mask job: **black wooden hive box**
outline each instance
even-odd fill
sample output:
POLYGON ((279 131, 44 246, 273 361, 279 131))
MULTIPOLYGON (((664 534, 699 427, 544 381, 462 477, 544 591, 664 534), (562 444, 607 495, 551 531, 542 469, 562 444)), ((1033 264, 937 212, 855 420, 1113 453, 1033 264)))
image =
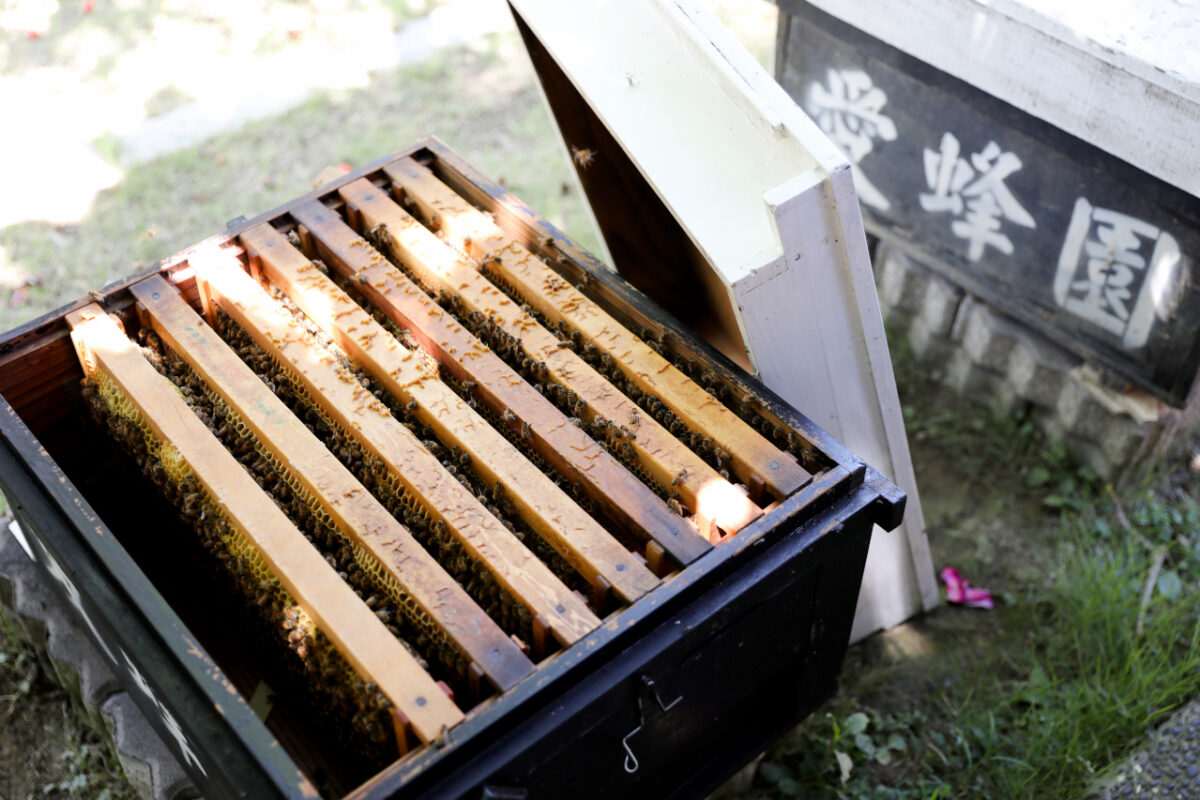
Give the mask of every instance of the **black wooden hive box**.
POLYGON ((898 525, 905 496, 870 467, 672 320, 539 216, 431 138, 0 337, 0 484, 38 561, 77 611, 146 715, 207 797, 655 797, 703 795, 831 695, 845 652, 872 525, 898 525), (263 722, 247 701, 269 689, 273 700, 263 722))

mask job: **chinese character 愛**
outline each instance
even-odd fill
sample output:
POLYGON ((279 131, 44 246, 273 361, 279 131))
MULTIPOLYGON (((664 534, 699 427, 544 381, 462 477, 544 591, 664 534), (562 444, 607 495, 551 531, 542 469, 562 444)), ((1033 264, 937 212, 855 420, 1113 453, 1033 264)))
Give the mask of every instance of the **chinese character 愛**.
POLYGON ((1003 182, 1023 164, 1015 154, 1003 151, 994 141, 988 143, 981 152, 972 154, 969 161, 961 156, 960 143, 954 135, 948 132, 943 135, 939 151, 924 150, 924 163, 926 182, 932 193, 921 193, 918 198, 923 209, 933 212, 950 212, 959 218, 950 224, 954 234, 968 242, 968 258, 976 262, 983 254, 986 246, 991 246, 1009 256, 1013 251, 1012 241, 1000 230, 1003 219, 1028 229, 1037 227, 1034 220, 1003 182))
POLYGON ((1060 256, 1054 286, 1055 301, 1059 306, 1122 339, 1122 344, 1131 350, 1146 343, 1157 312, 1173 306, 1173 274, 1181 256, 1177 240, 1156 226, 1124 214, 1093 206, 1084 198, 1077 198, 1060 256))
POLYGON ((886 93, 874 86, 869 74, 860 70, 844 70, 828 69, 828 89, 817 81, 810 84, 807 95, 807 108, 818 124, 850 161, 855 185, 862 202, 884 211, 890 208, 889 200, 864 175, 859 165, 863 158, 873 151, 875 138, 885 141, 895 140, 897 136, 895 125, 890 118, 880 113, 887 100, 886 93))

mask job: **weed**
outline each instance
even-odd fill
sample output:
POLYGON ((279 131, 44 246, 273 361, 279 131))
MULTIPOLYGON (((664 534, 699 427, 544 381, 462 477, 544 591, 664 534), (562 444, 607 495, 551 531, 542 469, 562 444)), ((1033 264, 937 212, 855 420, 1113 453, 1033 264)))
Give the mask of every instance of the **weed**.
POLYGON ((0 763, 6 766, 0 773, 0 797, 58 796, 96 798, 100 800, 121 800, 137 796, 124 778, 119 762, 99 733, 90 728, 55 682, 52 669, 27 642, 8 611, 0 607, 0 763))
POLYGON ((1151 728, 1200 690, 1200 553, 1189 537, 1200 517, 1196 500, 1180 492, 1145 486, 1119 495, 1088 476, 1046 460, 1043 473, 1026 480, 1050 497, 1063 497, 1044 582, 1029 582, 991 615, 966 618, 962 609, 942 609, 917 626, 928 640, 926 654, 859 671, 851 661, 846 689, 821 716, 811 719, 769 753, 757 777, 779 797, 1082 797, 1088 785, 1135 746, 1151 728))

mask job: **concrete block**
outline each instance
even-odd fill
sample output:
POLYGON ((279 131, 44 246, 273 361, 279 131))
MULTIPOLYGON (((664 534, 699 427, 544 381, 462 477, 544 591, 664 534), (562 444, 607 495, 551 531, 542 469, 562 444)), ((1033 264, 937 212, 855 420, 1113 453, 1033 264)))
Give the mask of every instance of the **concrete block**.
POLYGON ((1071 457, 1078 464, 1089 467, 1093 470, 1103 479, 1108 480, 1114 478, 1118 471, 1119 465, 1115 464, 1106 456, 1102 447, 1090 440, 1068 435, 1062 441, 1071 457))
POLYGON ((1062 441, 1065 435, 1065 428, 1054 407, 1035 407, 1031 411, 1031 418, 1040 430, 1052 441, 1062 441))
POLYGON ((116 745, 120 762, 127 778, 139 795, 146 800, 180 800, 184 797, 195 797, 196 793, 190 780, 127 692, 121 692, 109 698, 100 708, 116 745))
POLYGON ((49 579, 38 565, 31 561, 8 530, 6 521, 0 519, 0 600, 13 613, 5 613, 23 639, 39 650, 39 659, 46 670, 66 691, 87 722, 101 734, 108 733, 128 778, 141 797, 156 800, 181 800, 198 796, 193 784, 117 680, 107 662, 76 619, 73 610, 53 592, 49 579))
POLYGON ((90 640, 87 634, 71 621, 52 619, 48 626, 47 649, 64 688, 86 706, 98 706, 108 697, 122 688, 104 657, 90 640))
POLYGON ((1123 416, 1113 418, 1113 423, 1107 430, 1099 443, 1106 457, 1113 463, 1116 473, 1123 473, 1126 467, 1131 463, 1146 437, 1151 426, 1147 425, 1140 425, 1130 418, 1123 416))
POLYGON ((1141 425, 1126 415, 1112 413, 1085 388, 1071 379, 1065 384, 1056 404, 1056 410, 1068 437, 1088 442, 1098 449, 1099 455, 1111 463, 1111 468, 1097 471, 1106 476, 1121 472, 1147 434, 1150 425, 1141 425))
POLYGON ((946 338, 950 337, 959 307, 964 297, 964 291, 945 279, 930 273, 926 278, 919 318, 933 335, 946 338))
POLYGON ((908 330, 907 336, 910 348, 914 356, 920 360, 930 365, 932 369, 937 369, 949 359, 953 350, 957 348, 957 344, 930 325, 924 317, 918 316, 912 320, 908 330))
POLYGON ((996 395, 998 388, 1004 381, 1003 373, 991 370, 975 362, 965 350, 961 348, 954 350, 946 369, 946 383, 962 395, 968 398, 984 404, 990 404, 996 395))
POLYGON ((1008 378, 1015 391, 1024 399, 1038 406, 1050 408, 1055 407, 1066 383, 1070 380, 1068 374, 1080 361, 1045 340, 1025 333, 1018 337, 1010 353, 1008 363, 1008 378))
POLYGON ((920 313, 924 298, 926 284, 931 276, 927 271, 917 265, 909 258, 895 249, 881 244, 878 258, 879 264, 877 281, 880 302, 884 317, 890 321, 895 319, 906 320, 911 319, 920 313))
POLYGON ((993 372, 1007 371, 1009 359, 1021 330, 1017 323, 993 310, 984 303, 971 299, 960 304, 953 333, 973 361, 993 372))
POLYGON ((998 376, 993 395, 987 402, 989 409, 996 415, 1000 417, 1011 417, 1026 406, 1026 402, 1015 389, 1010 382, 1002 376, 998 376))

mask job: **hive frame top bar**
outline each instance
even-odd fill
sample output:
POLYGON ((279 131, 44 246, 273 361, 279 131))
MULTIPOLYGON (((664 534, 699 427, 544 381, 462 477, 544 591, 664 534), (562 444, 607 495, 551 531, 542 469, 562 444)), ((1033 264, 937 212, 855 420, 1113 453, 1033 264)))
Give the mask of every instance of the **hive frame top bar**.
MULTIPOLYGON (((338 189, 357 180, 376 176, 382 183, 384 166, 409 157, 432 167, 442 180, 452 183, 471 202, 493 204, 497 219, 518 229, 531 242, 545 241, 562 255, 557 264, 568 277, 587 272, 592 294, 643 310, 652 306, 640 292, 612 273, 611 269, 498 183, 483 174, 437 136, 429 135, 268 211, 250 217, 240 216, 228 221, 225 232, 215 234, 125 278, 114 280, 97 293, 103 295, 102 307, 109 313, 121 313, 136 303, 127 288, 153 275, 160 275, 176 286, 192 280, 194 272, 188 257, 220 247, 239 254, 238 235, 257 226, 288 218, 291 209, 314 199, 337 203, 338 189)), ((812 419, 810 415, 785 401, 771 388, 755 381, 752 389, 766 401, 766 409, 805 436, 824 457, 855 475, 862 470, 864 460, 812 419)), ((97 301, 91 293, 0 334, 0 362, 16 358, 22 348, 47 335, 69 337, 63 318, 97 301)), ((673 341, 715 365, 736 387, 748 388, 747 377, 742 367, 697 336, 688 327, 657 306, 653 308, 655 325, 673 341)), ((907 503, 902 492, 897 509, 903 509, 907 503)))

